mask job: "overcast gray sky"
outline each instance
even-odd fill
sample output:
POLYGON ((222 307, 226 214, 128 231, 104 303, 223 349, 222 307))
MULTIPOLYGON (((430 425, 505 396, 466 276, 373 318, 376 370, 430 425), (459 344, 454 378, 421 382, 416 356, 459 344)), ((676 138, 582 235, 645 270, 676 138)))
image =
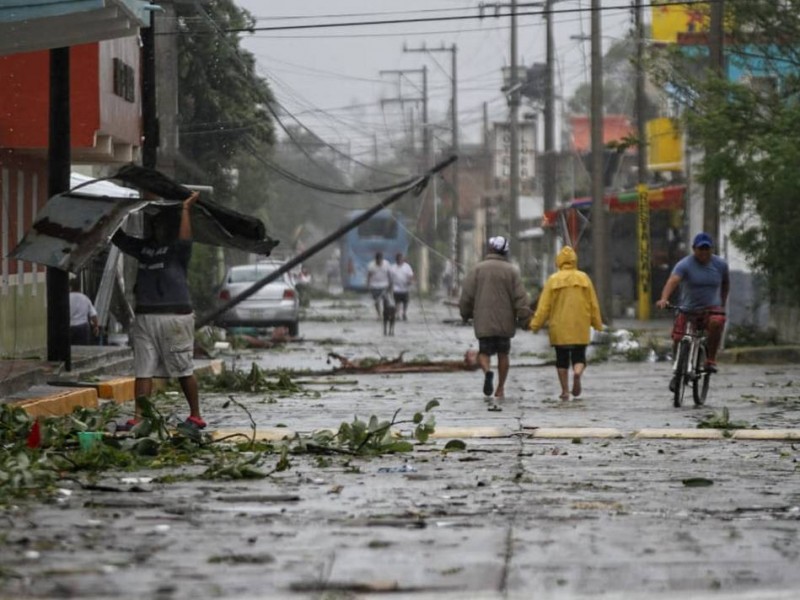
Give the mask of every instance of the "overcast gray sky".
MULTIPOLYGON (((243 36, 243 45, 257 57, 259 73, 269 81, 280 104, 328 142, 350 144, 350 153, 361 159, 372 155, 374 133, 381 148, 397 144, 409 122, 408 108, 402 113, 397 104, 381 106, 381 98, 419 95, 420 76, 409 73, 398 90, 398 75, 381 75, 379 71, 417 69, 428 65, 431 122, 447 125, 450 96, 450 53, 405 53, 402 48, 457 46, 460 130, 463 141, 480 141, 483 103, 488 103, 490 119, 500 121, 507 119, 507 105, 502 91, 502 67, 510 64, 510 18, 494 18, 492 9, 487 8, 484 19, 257 32, 243 36)), ((237 0, 237 4, 257 17, 259 27, 293 26, 320 23, 401 20, 479 15, 480 0, 237 0)), ((568 96, 589 77, 589 43, 571 38, 590 33, 590 13, 575 10, 588 8, 591 0, 562 0, 555 5, 557 10, 570 11, 553 15, 557 57, 556 92, 568 96)), ((544 17, 540 15, 518 16, 519 63, 545 62, 544 17)), ((602 0, 604 47, 625 35, 631 25, 630 0, 602 0)), ((442 144, 448 143, 450 133, 444 129, 437 130, 442 144)), ((517 12, 532 12, 540 9, 520 6, 517 12)))

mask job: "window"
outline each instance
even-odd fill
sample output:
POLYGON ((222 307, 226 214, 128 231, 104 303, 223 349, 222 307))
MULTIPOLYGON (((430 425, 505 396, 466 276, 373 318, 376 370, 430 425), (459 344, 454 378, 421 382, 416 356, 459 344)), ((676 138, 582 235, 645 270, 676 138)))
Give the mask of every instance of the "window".
POLYGON ((119 58, 113 58, 113 93, 129 102, 135 102, 135 84, 134 69, 119 58))
POLYGON ((358 226, 358 236, 362 238, 396 238, 398 226, 396 222, 392 219, 370 219, 358 226))

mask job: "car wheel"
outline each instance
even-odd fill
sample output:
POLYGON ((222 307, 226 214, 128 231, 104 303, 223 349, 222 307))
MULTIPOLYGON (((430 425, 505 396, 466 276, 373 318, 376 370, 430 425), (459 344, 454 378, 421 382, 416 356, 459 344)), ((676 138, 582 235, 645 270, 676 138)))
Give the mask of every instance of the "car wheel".
POLYGON ((299 323, 297 322, 291 322, 289 323, 288 324, 288 329, 289 335, 293 337, 297 337, 299 334, 299 323))

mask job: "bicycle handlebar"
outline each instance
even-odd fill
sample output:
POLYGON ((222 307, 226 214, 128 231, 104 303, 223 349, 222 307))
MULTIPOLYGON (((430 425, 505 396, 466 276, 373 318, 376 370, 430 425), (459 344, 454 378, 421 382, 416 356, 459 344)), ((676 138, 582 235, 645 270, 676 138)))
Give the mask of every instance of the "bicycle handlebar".
POLYGON ((665 305, 664 310, 675 310, 685 314, 704 314, 702 313, 713 315, 724 315, 727 313, 723 310, 715 310, 710 308, 706 309, 692 310, 687 310, 682 308, 678 305, 675 305, 669 302, 665 305))

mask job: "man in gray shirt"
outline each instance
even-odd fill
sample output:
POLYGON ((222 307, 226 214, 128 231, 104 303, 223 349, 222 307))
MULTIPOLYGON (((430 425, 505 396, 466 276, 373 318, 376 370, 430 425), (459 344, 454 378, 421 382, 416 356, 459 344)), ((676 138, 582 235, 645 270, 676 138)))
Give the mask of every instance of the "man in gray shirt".
POLYGON ((188 288, 187 274, 191 251, 192 238, 190 209, 200 196, 197 191, 182 203, 179 216, 175 210, 164 210, 153 220, 152 235, 145 239, 132 237, 119 230, 111 240, 123 252, 137 259, 139 263, 135 291, 135 318, 130 332, 134 353, 136 410, 134 419, 124 424, 126 429, 133 427, 141 416, 139 398, 151 396, 153 378, 177 378, 191 410, 186 423, 199 429, 207 426, 200 413, 198 388, 193 365, 194 337, 194 315, 188 288))
POLYGON ((692 247, 693 253, 679 261, 674 268, 662 291, 661 296, 656 305, 662 309, 666 307, 673 292, 681 286, 680 312, 675 321, 672 337, 674 342, 673 355, 677 344, 683 335, 686 324, 686 312, 698 314, 708 333, 708 359, 705 367, 707 371, 716 372, 716 357, 725 323, 725 309, 730 287, 728 264, 720 257, 712 253, 712 238, 707 233, 701 232, 695 236, 692 247))

